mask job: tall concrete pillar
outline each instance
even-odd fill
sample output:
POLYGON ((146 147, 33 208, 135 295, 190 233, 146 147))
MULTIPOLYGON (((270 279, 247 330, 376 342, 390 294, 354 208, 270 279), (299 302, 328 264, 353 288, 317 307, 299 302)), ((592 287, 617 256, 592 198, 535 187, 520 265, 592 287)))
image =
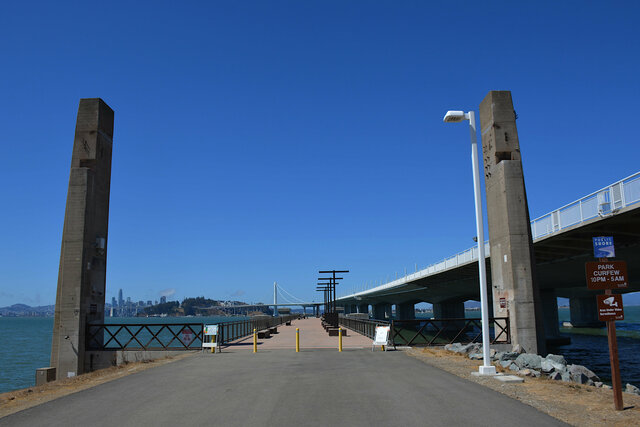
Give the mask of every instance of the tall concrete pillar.
POLYGON ((464 302, 460 301, 453 301, 449 302, 433 303, 433 313, 435 319, 465 318, 464 302))
POLYGON ((529 353, 545 353, 540 297, 533 269, 535 265, 528 207, 514 110, 510 91, 490 91, 480 105, 480 115, 484 164, 491 259, 491 269, 494 313, 496 317, 509 316, 512 342, 519 344, 529 353))
POLYGON ((103 323, 105 296, 109 204, 114 111, 100 99, 81 99, 78 111, 63 231, 55 311, 51 358, 51 366, 56 368, 57 379, 78 375, 91 369, 91 361, 85 360, 86 324, 91 323, 103 323))
POLYGON ((358 313, 368 313, 369 307, 368 309, 368 304, 360 304, 356 307, 358 308, 358 313))
POLYGON ((571 323, 574 327, 583 328, 596 328, 605 326, 605 323, 598 320, 597 311, 597 301, 595 296, 590 296, 586 297, 576 297, 570 298, 570 311, 571 323))
POLYGON ((415 319, 415 307, 413 303, 403 303, 396 305, 396 319, 401 320, 411 320, 415 319))

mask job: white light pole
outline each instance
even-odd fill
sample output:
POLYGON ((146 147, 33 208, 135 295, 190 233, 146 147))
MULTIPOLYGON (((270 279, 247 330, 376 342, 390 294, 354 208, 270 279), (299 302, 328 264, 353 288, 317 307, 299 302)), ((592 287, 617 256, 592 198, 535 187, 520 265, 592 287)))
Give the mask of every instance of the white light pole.
POLYGON ((476 216, 477 241, 478 245, 478 260, 480 287, 481 311, 482 336, 483 350, 483 365, 479 367, 479 375, 496 375, 496 369, 490 362, 490 358, 489 354, 490 350, 488 316, 487 286, 485 262, 483 219, 478 153, 475 117, 474 111, 469 111, 467 114, 462 111, 448 111, 442 120, 446 123, 459 122, 469 119, 472 154, 472 161, 474 188, 474 193, 476 216))

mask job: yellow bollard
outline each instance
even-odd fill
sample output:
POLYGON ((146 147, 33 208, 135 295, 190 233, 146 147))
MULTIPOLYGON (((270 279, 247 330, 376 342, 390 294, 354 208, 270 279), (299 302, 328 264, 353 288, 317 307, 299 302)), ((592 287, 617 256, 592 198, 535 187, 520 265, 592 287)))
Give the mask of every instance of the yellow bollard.
MULTIPOLYGON (((216 337, 215 335, 211 335, 211 342, 212 344, 215 343, 216 337)), ((211 353, 215 353, 215 346, 212 346, 211 349, 211 353)))
POLYGON ((339 352, 342 352, 343 345, 342 344, 342 328, 339 328, 339 346, 338 348, 339 352))
POLYGON ((296 352, 300 352, 300 348, 299 333, 299 328, 296 328, 296 352))
POLYGON ((257 353, 257 331, 258 330, 254 329, 253 338, 253 353, 257 353))

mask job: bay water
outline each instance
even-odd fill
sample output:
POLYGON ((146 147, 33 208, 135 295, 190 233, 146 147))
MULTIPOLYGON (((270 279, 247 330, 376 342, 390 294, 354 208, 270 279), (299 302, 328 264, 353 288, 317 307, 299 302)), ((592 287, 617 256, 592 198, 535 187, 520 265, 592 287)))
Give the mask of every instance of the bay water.
MULTIPOLYGON (((36 369, 50 366, 51 347, 53 324, 53 317, 0 317, 0 393, 34 386, 36 369)), ((211 324, 243 320, 248 318, 241 316, 228 317, 224 316, 213 316, 209 317, 167 317, 163 318, 155 317, 105 318, 105 323, 149 323, 161 324, 174 323, 198 323, 211 324)))

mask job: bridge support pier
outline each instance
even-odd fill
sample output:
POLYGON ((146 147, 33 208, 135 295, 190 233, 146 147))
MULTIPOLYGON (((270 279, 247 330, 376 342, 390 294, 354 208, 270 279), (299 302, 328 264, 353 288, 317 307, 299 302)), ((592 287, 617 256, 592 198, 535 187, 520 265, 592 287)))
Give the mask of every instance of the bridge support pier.
POLYGON ((351 306, 350 304, 346 304, 343 306, 344 310, 343 312, 346 316, 346 314, 350 314, 351 312, 351 306))
POLYGON ((401 320, 411 320, 415 319, 415 307, 413 303, 403 303, 396 305, 396 319, 401 320))
POLYGON ((460 301, 454 301, 450 302, 433 303, 433 313, 435 319, 452 318, 465 318, 464 302, 460 301))
POLYGON ((368 315, 368 304, 359 304, 357 307, 358 313, 367 313, 368 315))
POLYGON ((556 343, 559 344, 564 342, 567 340, 560 336, 557 299, 556 291, 553 289, 549 289, 545 290, 541 290, 541 296, 543 316, 544 331, 547 344, 552 344, 556 343))
POLYGON ((387 303, 379 303, 373 305, 373 315, 374 319, 383 320, 387 319, 387 315, 390 319, 391 315, 391 305, 387 303))
POLYGON ((570 298, 570 315, 572 327, 585 328, 596 328, 605 326, 604 322, 598 321, 597 310, 597 302, 595 296, 589 296, 587 297, 576 297, 570 298))

